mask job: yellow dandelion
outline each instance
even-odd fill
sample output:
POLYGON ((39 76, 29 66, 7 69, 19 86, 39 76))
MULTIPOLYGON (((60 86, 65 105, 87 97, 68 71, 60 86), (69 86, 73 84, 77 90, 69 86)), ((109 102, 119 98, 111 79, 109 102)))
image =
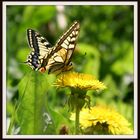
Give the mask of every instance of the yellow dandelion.
MULTIPOLYGON (((94 127, 93 131, 96 130, 94 131, 98 130, 96 128, 100 126, 102 126, 102 128, 107 127, 108 134, 114 134, 112 135, 123 134, 133 134, 133 130, 130 127, 130 123, 121 115, 113 109, 109 108, 110 107, 100 106, 95 106, 93 107, 87 108, 83 108, 80 113, 80 124, 82 129, 86 129, 90 127, 94 127), (107 125, 104 125, 105 124, 107 125)), ((75 115, 73 112, 70 119, 73 120, 74 120, 75 115)), ((107 129, 102 129, 105 130, 107 129)))
POLYGON ((69 73, 64 73, 60 75, 60 76, 57 80, 55 84, 58 87, 70 87, 71 91, 71 95, 69 96, 68 103, 69 108, 71 111, 75 111, 75 134, 79 134, 79 115, 80 111, 85 104, 88 104, 86 105, 90 106, 90 100, 88 96, 86 96, 87 89, 88 90, 101 90, 106 88, 106 87, 103 83, 98 80, 93 76, 92 75, 79 73, 73 72, 67 72, 69 73))
POLYGON ((57 79, 56 84, 56 86, 61 87, 69 87, 78 89, 87 90, 101 90, 106 88, 106 87, 103 83, 98 80, 93 76, 92 75, 79 73, 74 72, 71 72, 63 74, 57 79))

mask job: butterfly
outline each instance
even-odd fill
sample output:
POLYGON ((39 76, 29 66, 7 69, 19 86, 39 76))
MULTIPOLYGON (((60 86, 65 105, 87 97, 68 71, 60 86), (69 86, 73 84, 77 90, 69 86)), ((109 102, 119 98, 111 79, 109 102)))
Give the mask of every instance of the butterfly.
POLYGON ((29 46, 30 46, 32 50, 28 56, 26 63, 34 70, 37 71, 37 70, 43 73, 44 72, 47 70, 48 70, 48 74, 53 73, 58 73, 58 74, 62 72, 71 70, 72 68, 71 58, 75 48, 77 39, 79 34, 80 26, 78 22, 76 20, 70 27, 60 38, 57 42, 55 46, 53 46, 49 43, 47 39, 46 39, 40 34, 36 31, 32 29, 27 29, 27 34, 29 46))

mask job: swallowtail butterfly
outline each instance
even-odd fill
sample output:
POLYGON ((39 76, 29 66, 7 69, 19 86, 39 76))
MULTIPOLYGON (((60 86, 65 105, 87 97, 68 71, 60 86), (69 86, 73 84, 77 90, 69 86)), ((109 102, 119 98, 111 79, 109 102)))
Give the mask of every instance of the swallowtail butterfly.
POLYGON ((48 69, 48 73, 60 73, 66 71, 73 69, 72 68, 71 58, 74 51, 76 45, 76 41, 79 33, 80 26, 78 22, 76 20, 72 25, 62 36, 57 42, 55 46, 53 48, 52 46, 43 36, 36 31, 31 29, 27 29, 27 34, 29 45, 30 46, 32 50, 29 55, 26 62, 31 68, 35 70, 39 70, 40 72, 44 72, 48 69))

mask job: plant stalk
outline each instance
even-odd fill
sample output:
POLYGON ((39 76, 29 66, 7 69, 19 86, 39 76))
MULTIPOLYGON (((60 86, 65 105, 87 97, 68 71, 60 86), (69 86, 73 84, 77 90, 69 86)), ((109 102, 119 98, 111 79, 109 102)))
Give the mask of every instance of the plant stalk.
POLYGON ((76 109, 75 118, 75 134, 78 135, 79 133, 79 120, 80 110, 78 104, 76 104, 76 108, 74 109, 76 109))

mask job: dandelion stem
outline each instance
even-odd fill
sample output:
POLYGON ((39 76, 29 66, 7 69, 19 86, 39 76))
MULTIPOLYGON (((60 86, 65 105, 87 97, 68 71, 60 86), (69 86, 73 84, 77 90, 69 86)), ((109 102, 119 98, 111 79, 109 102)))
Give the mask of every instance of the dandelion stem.
POLYGON ((75 134, 77 134, 78 136, 79 132, 79 120, 80 110, 78 105, 77 103, 75 108, 76 110, 75 116, 76 114, 75 119, 76 117, 75 122, 75 134))

